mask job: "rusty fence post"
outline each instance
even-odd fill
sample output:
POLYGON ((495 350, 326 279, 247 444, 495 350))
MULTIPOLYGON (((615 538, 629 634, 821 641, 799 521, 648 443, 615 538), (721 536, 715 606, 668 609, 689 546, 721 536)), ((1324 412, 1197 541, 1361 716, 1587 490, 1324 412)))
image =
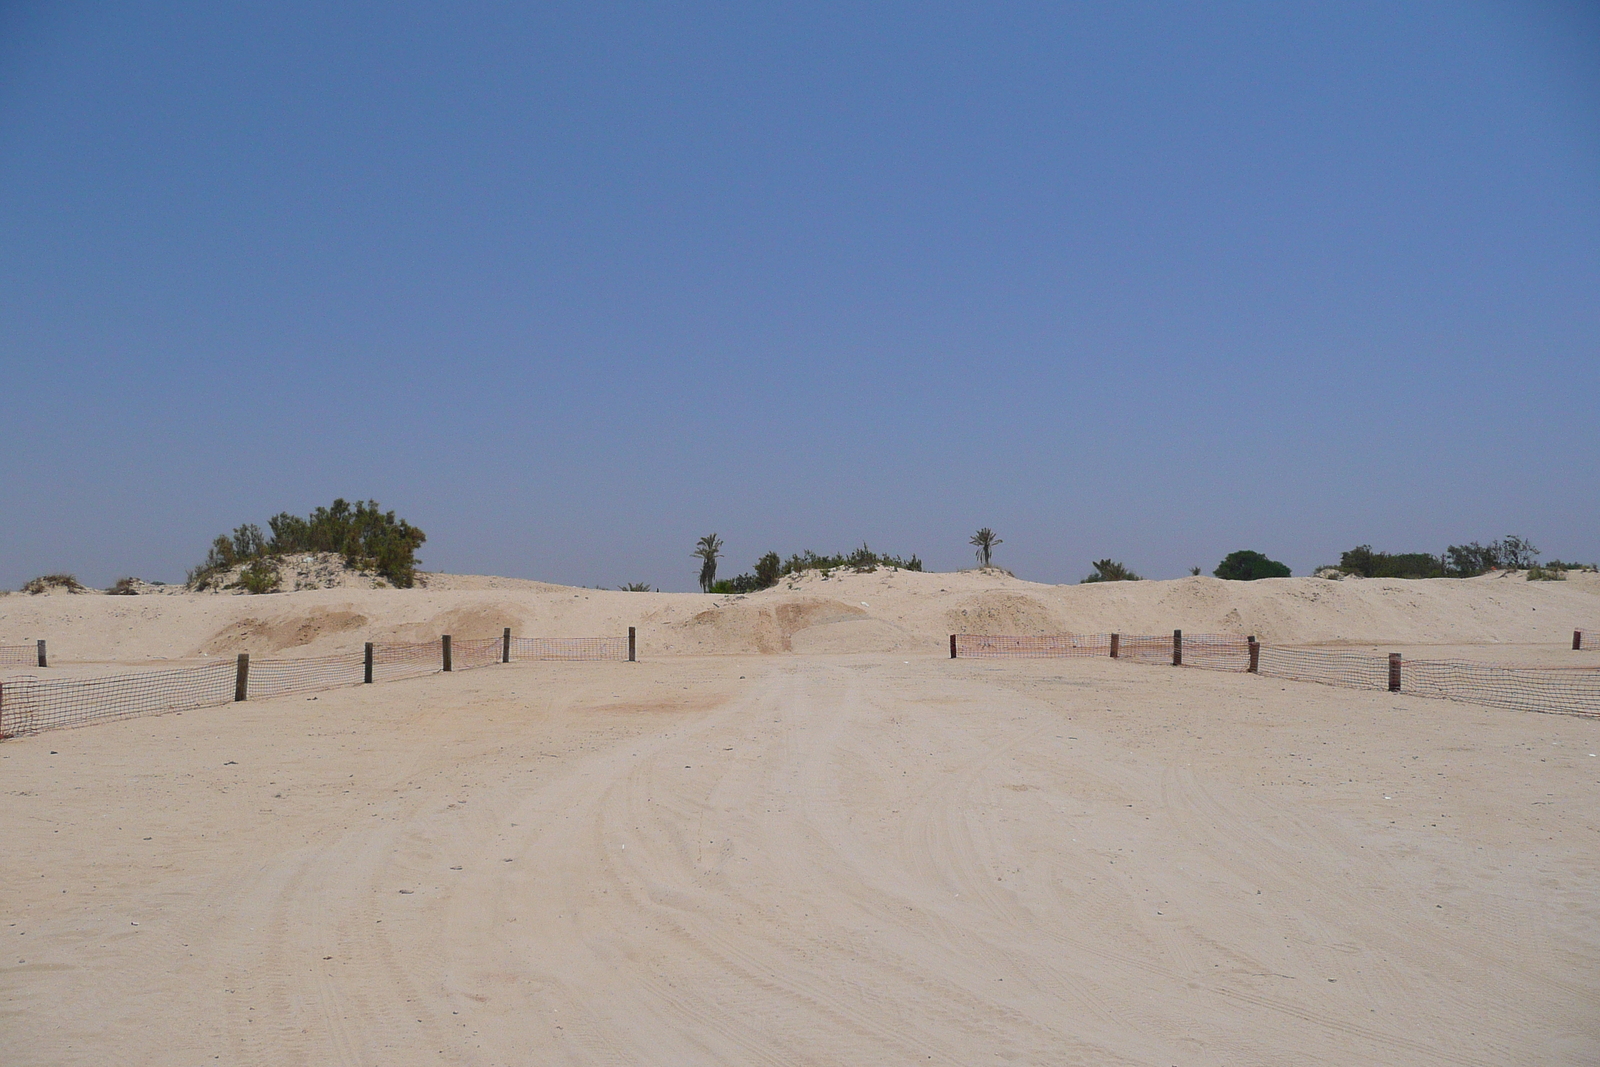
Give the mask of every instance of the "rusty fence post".
POLYGON ((442 670, 445 672, 452 672, 451 635, 442 635, 441 641, 442 661, 442 670))
POLYGON ((1400 653, 1390 653, 1388 657, 1388 689, 1392 692, 1400 692, 1402 687, 1402 657, 1400 653))
POLYGON ((511 652, 511 627, 506 627, 503 632, 502 645, 502 663, 509 663, 511 652))
POLYGON ((249 657, 248 653, 242 653, 238 655, 236 667, 236 676, 234 702, 243 702, 247 700, 248 691, 249 657))
POLYGON ((41 668, 48 668, 48 661, 46 643, 45 639, 37 639, 37 665, 41 668))
POLYGON ((1120 642, 1120 633, 1112 633, 1110 636, 1110 647, 1109 654, 1110 658, 1119 658, 1120 642))
POLYGON ((955 660, 957 657, 957 635, 951 633, 949 640, 950 658, 955 660))
POLYGON ((366 641, 364 649, 364 684, 371 684, 373 680, 374 658, 374 644, 366 641))
POLYGON ((1259 673, 1260 644, 1257 640, 1254 635, 1248 636, 1248 647, 1249 663, 1247 669, 1247 673, 1259 673))
POLYGON ((1572 645, 1572 650, 1582 650, 1583 630, 1574 630, 1573 634, 1572 645))
POLYGON ((637 662, 636 653, 636 629, 633 625, 628 628, 628 662, 637 662))
POLYGON ((1173 666, 1181 666, 1183 662, 1182 657, 1182 631, 1176 628, 1173 632, 1173 641, 1172 646, 1173 650, 1172 659, 1173 666))

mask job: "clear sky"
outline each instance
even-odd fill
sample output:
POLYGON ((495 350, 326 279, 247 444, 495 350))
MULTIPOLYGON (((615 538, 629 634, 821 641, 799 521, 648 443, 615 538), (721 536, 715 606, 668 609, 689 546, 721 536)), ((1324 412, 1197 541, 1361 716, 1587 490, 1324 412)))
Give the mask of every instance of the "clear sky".
POLYGON ((768 549, 838 551, 862 542, 949 569, 973 564, 967 537, 982 524, 1004 537, 995 561, 1035 581, 1074 582, 1104 555, 1160 578, 1254 547, 1305 573, 1358 543, 1415 552, 1517 532, 1560 558, 1600 559, 1600 16, 1585 2, 640 4, 576 3, 0 3, 0 585, 63 569, 101 586, 124 574, 177 581, 223 529, 344 497, 377 499, 426 531, 425 567, 585 584, 695 587, 694 539, 721 533, 731 575, 768 549))

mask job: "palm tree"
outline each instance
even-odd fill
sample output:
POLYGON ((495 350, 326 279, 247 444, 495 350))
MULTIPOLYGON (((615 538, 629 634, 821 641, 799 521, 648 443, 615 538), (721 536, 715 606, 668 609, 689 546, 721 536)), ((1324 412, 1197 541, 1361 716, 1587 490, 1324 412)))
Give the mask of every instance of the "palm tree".
POLYGON ((970 540, 969 543, 977 547, 976 556, 980 567, 988 568, 991 564, 993 547, 1004 542, 998 537, 992 529, 985 527, 978 530, 970 540))
POLYGON ((715 582, 716 568, 716 561, 720 556, 721 540, 715 532, 699 539, 692 555, 702 560, 699 582, 703 592, 709 593, 715 582))

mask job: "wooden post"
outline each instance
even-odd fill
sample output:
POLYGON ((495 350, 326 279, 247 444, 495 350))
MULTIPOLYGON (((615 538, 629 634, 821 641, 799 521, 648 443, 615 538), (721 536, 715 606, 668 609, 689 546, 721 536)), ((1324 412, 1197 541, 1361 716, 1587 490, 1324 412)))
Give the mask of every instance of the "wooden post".
POLYGON ((628 662, 637 662, 636 655, 636 629, 633 625, 628 628, 628 662))
POLYGON ((950 654, 950 658, 953 659, 957 658, 957 635, 951 633, 949 640, 950 654))
POLYGON ((1400 692, 1402 685, 1402 658, 1400 653, 1390 653, 1388 657, 1388 689, 1392 692, 1400 692))
POLYGON ((234 702, 243 702, 247 700, 248 690, 249 658, 248 653, 242 653, 238 655, 236 669, 236 680, 234 702))
POLYGON ((47 668, 48 666, 46 643, 45 639, 37 639, 37 663, 40 668, 47 668))
POLYGON ((374 658, 374 644, 371 642, 366 642, 364 650, 364 684, 371 684, 373 680, 374 658))
POLYGON ((444 672, 452 672, 451 635, 442 635, 441 643, 442 647, 442 668, 444 672))
POLYGON ((1259 673, 1259 665, 1260 645, 1254 635, 1248 636, 1248 648, 1249 662, 1247 670, 1248 673, 1259 673))
POLYGON ((511 650, 511 627, 506 627, 503 632, 502 645, 502 663, 509 663, 511 650))
POLYGON ((1110 658, 1119 658, 1120 634, 1114 633, 1110 635, 1110 658))
POLYGON ((1574 630, 1572 645, 1572 650, 1581 650, 1582 646, 1583 630, 1574 630))
POLYGON ((1182 630, 1175 629, 1173 632, 1173 648, 1172 665, 1177 666, 1182 666, 1182 630))

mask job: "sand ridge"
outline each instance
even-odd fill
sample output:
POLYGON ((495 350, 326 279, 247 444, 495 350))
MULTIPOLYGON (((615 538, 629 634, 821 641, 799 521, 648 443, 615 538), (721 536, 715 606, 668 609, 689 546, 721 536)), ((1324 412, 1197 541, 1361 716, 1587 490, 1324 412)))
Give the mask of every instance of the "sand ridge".
POLYGON ((1562 644, 1576 627, 1600 631, 1600 575, 1576 573, 1564 582, 1526 582, 1519 574, 1422 581, 1296 578, 1243 583, 1197 577, 1163 581, 1056 586, 1021 581, 994 570, 939 574, 881 570, 871 573, 811 573, 760 593, 732 596, 592 590, 481 576, 430 575, 426 587, 408 590, 337 588, 253 596, 168 592, 158 596, 0 596, 0 645, 48 638, 59 660, 130 662, 236 654, 314 654, 359 648, 362 641, 429 641, 446 632, 463 639, 497 636, 505 626, 530 636, 609 636, 638 626, 641 655, 938 652, 951 632, 986 634, 1221 632, 1253 635, 1274 643, 1383 643, 1394 645, 1562 644))

